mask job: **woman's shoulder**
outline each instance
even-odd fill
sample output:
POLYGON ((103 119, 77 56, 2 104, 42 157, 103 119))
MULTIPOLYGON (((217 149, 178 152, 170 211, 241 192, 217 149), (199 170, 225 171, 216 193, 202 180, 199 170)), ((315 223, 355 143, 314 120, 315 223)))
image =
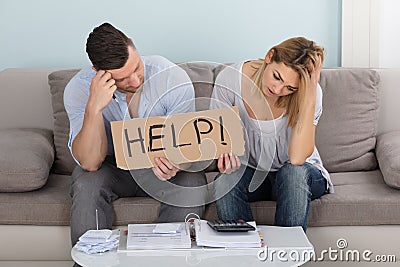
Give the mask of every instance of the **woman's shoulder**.
POLYGON ((253 80, 255 73, 258 71, 262 64, 263 60, 259 59, 257 60, 252 60, 244 62, 242 68, 242 72, 243 76, 251 80, 253 80))

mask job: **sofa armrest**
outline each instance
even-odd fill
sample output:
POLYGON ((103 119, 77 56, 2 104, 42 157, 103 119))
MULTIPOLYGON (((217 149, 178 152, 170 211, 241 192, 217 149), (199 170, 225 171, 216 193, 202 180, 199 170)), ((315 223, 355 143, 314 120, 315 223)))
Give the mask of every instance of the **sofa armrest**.
POLYGON ((385 183, 391 187, 400 189, 400 131, 393 131, 377 136, 376 153, 380 168, 384 178, 385 183))

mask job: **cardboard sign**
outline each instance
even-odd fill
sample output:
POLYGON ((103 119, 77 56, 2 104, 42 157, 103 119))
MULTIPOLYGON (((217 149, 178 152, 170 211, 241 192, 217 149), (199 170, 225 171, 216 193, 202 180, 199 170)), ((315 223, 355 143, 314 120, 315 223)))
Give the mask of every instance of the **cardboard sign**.
POLYGON ((150 168, 154 166, 154 157, 165 157, 172 163, 177 164, 207 160, 217 158, 222 154, 231 152, 239 156, 244 155, 244 140, 242 127, 237 107, 228 108, 195 112, 159 117, 141 118, 129 120, 111 122, 111 127, 116 161, 119 168, 127 170, 132 169, 150 168))

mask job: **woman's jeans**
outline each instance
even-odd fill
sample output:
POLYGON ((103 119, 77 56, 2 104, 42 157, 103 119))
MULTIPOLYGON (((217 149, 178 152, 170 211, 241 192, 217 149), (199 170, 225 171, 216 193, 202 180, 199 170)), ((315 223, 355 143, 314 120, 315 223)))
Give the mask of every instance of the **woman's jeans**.
POLYGON ((284 165, 276 172, 265 172, 261 173, 265 178, 261 185, 253 192, 249 192, 249 186, 256 169, 243 165, 235 172, 229 175, 225 174, 218 175, 214 184, 214 193, 216 198, 224 194, 223 190, 226 190, 228 184, 240 179, 236 185, 225 195, 221 198, 217 199, 216 204, 218 216, 221 220, 233 220, 242 219, 246 221, 254 221, 250 206, 250 202, 265 200, 271 200, 276 201, 276 211, 274 225, 279 226, 301 226, 305 232, 307 227, 310 204, 311 200, 321 197, 326 192, 327 186, 327 182, 318 169, 307 162, 300 166, 294 165, 289 163, 284 165), (236 176, 242 175, 240 178, 236 176))

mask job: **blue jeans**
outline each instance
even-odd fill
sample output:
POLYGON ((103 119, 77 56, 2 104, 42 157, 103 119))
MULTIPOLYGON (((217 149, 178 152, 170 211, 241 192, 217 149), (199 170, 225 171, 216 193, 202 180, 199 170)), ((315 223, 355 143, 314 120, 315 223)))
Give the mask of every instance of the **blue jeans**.
POLYGON ((261 185, 253 192, 249 192, 249 186, 256 169, 242 165, 239 170, 229 175, 223 174, 218 175, 214 184, 214 193, 216 197, 221 195, 222 190, 226 190, 226 183, 236 178, 231 176, 243 174, 237 184, 225 195, 221 198, 217 199, 216 204, 218 217, 223 220, 231 220, 242 219, 246 221, 252 221, 254 220, 250 206, 250 202, 265 200, 271 200, 276 201, 276 211, 274 225, 279 226, 301 226, 305 232, 307 227, 310 204, 311 200, 321 197, 326 192, 327 182, 318 169, 307 162, 300 166, 294 165, 289 163, 284 165, 276 172, 268 172, 261 173, 265 178, 261 185))

